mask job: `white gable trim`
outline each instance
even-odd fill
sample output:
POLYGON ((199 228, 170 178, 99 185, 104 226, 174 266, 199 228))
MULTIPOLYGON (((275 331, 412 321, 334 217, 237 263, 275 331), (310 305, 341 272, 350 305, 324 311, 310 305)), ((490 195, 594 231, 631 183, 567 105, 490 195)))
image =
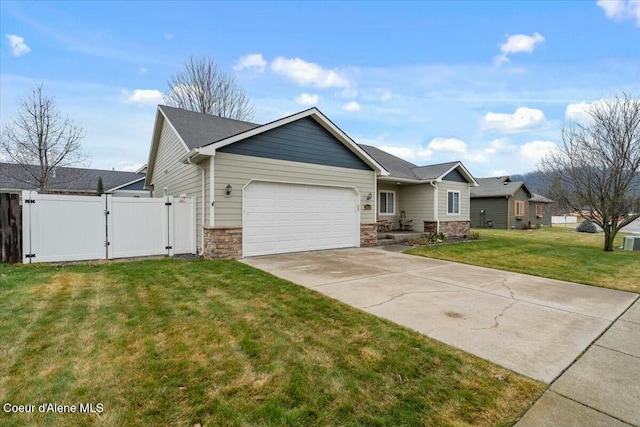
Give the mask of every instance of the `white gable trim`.
MULTIPOLYGON (((104 191, 106 192, 111 192, 119 189, 124 187, 138 182, 146 179, 146 176, 133 180, 118 186, 112 188, 107 190, 104 191)), ((145 190, 129 190, 132 191, 147 191, 145 190)))
POLYGON ((458 162, 438 177, 436 181, 438 182, 442 182, 443 178, 454 170, 458 168, 459 167, 462 171, 462 173, 470 184, 475 187, 480 186, 477 182, 464 166, 461 162, 458 161, 458 162))
POLYGON ((181 143, 186 152, 188 153, 189 149, 185 142, 162 110, 160 104, 157 109, 152 136, 148 160, 146 165, 147 167, 147 173, 146 177, 150 179, 145 181, 145 188, 149 188, 152 183, 153 175, 155 164, 155 158, 157 155, 158 148, 160 141, 163 123, 166 121, 181 143))
POLYGON ((362 160, 370 166, 379 174, 383 176, 389 175, 389 173, 363 150, 347 135, 334 124, 316 108, 309 109, 252 129, 197 149, 198 154, 211 156, 215 155, 216 150, 226 146, 290 123, 291 123, 306 117, 311 117, 341 142, 362 160))

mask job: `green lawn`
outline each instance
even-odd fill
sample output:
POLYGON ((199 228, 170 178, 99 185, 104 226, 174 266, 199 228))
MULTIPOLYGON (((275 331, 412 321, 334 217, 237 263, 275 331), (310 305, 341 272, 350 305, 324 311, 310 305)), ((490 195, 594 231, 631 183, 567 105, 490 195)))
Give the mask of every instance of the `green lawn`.
MULTIPOLYGON (((558 227, 533 230, 504 230, 482 229, 471 230, 480 233, 480 241, 473 241, 465 243, 415 247, 406 252, 412 254, 517 272, 627 291, 640 292, 640 251, 622 251, 606 252, 602 250, 603 234, 576 233, 573 229, 558 227)), ((623 233, 616 237, 616 246, 621 246, 623 233)))
POLYGON ((385 321, 235 261, 199 261, 151 260, 144 261, 53 266, 0 266, 0 404, 33 405, 52 403, 67 405, 102 404, 101 414, 7 414, 0 410, 1 426, 43 425, 163 426, 168 425, 254 426, 423 425, 512 425, 544 391, 544 385, 385 321))

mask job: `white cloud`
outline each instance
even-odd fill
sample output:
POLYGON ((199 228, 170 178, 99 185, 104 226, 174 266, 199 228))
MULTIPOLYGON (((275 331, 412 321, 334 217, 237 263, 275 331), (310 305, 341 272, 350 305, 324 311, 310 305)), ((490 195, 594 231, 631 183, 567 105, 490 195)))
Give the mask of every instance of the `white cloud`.
POLYGON ((347 111, 354 112, 360 111, 361 107, 359 103, 355 101, 352 101, 342 106, 342 108, 347 111))
POLYGON ((603 9, 607 18, 611 19, 615 21, 620 21, 628 19, 635 19, 637 27, 640 27, 640 0, 598 0, 596 4, 603 9))
POLYGON ((305 105, 313 105, 317 104, 319 100, 319 96, 315 94, 314 94, 303 93, 297 96, 296 96, 295 100, 298 104, 305 105))
POLYGON ((508 36, 506 42, 500 45, 501 54, 494 58, 494 64, 499 65, 506 62, 508 63, 509 59, 508 55, 516 53, 532 53, 536 45, 543 42, 545 40, 543 36, 536 32, 530 36, 522 34, 512 35, 508 36))
POLYGON ((141 75, 146 74, 148 73, 148 69, 143 67, 142 66, 139 70, 139 72, 141 75))
POLYGON ((508 142, 505 138, 500 138, 494 140, 490 142, 488 147, 484 149, 484 153, 489 154, 503 153, 515 151, 516 147, 508 142))
POLYGON ((10 34, 5 34, 11 48, 11 52, 13 56, 17 57, 21 56, 30 52, 30 47, 24 42, 24 38, 16 35, 10 34))
POLYGON ((299 58, 288 59, 283 57, 277 57, 271 64, 271 69, 277 73, 285 76, 302 86, 308 86, 324 88, 337 87, 349 87, 350 83, 348 79, 340 75, 337 71, 324 69, 315 63, 307 62, 299 58))
POLYGON ((537 162, 545 156, 550 153, 557 150, 558 148, 557 144, 552 141, 537 140, 526 143, 520 147, 520 154, 525 157, 531 161, 537 162))
POLYGON ((544 124, 545 120, 544 114, 541 110, 524 107, 519 107, 513 114, 497 113, 490 112, 485 115, 484 120, 484 124, 485 128, 499 131, 507 133, 514 133, 539 128, 544 124))
POLYGON ((166 40, 170 40, 174 38, 174 35, 170 33, 166 33, 165 32, 164 37, 166 40))
POLYGON ((260 73, 263 73, 267 65, 267 62, 264 58, 262 54, 259 53, 255 54, 250 54, 242 56, 237 62, 233 69, 239 71, 246 69, 252 69, 260 73))
POLYGON ((610 101, 605 99, 601 99, 593 102, 586 102, 574 103, 570 104, 566 107, 565 114, 566 119, 572 121, 581 123, 585 123, 589 122, 593 119, 590 114, 591 110, 595 107, 605 107, 610 101))
POLYGON ((463 141, 459 139, 455 138, 449 138, 437 137, 432 139, 426 148, 436 151, 444 151, 457 153, 464 154, 467 152, 467 144, 463 141))
POLYGON ((132 93, 126 90, 122 90, 121 93, 122 97, 121 98, 123 102, 127 103, 150 104, 158 104, 163 102, 163 95, 160 91, 156 90, 135 89, 132 93))
POLYGON ((491 174, 494 177, 499 177, 509 175, 508 171, 500 169, 501 170, 493 170, 491 174))

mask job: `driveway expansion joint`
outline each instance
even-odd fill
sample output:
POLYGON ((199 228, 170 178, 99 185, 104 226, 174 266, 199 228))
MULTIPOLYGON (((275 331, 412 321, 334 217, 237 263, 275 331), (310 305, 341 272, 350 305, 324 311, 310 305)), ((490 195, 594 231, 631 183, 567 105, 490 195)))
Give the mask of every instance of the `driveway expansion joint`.
POLYGON ((609 347, 598 343, 599 342, 597 342, 593 344, 593 346, 602 348, 611 351, 628 356, 636 359, 640 359, 640 357, 634 354, 627 353, 614 348, 609 347))

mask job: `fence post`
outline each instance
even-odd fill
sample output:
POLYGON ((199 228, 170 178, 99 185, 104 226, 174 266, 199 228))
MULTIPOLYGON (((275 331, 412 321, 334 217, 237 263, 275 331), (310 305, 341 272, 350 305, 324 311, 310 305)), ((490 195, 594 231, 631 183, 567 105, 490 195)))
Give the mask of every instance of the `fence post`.
POLYGON ((33 197, 31 191, 24 190, 22 193, 22 262, 25 264, 30 264, 32 259, 31 254, 33 254, 31 231, 31 220, 33 203, 28 203, 28 201, 34 200, 37 193, 33 192, 33 197))
POLYGON ((112 251, 113 251, 111 243, 113 239, 113 224, 112 201, 110 195, 106 194, 102 194, 100 197, 103 199, 104 211, 104 221, 105 239, 104 243, 105 249, 105 259, 110 259, 113 255, 112 251))
POLYGON ((174 216, 174 201, 173 196, 165 196, 165 204, 166 208, 165 212, 165 224, 166 236, 165 247, 169 256, 174 256, 174 226, 173 222, 174 216))

